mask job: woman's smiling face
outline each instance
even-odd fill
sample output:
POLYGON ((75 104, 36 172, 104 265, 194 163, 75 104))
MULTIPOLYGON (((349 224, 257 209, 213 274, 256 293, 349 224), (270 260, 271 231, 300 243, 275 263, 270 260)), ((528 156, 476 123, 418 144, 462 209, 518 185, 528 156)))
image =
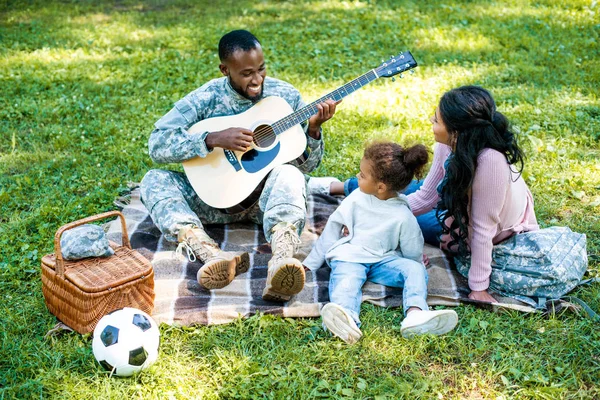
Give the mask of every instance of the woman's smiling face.
POLYGON ((439 108, 436 108, 434 115, 430 119, 432 124, 432 128, 434 135, 435 141, 443 144, 450 145, 450 135, 443 121, 439 112, 439 108))

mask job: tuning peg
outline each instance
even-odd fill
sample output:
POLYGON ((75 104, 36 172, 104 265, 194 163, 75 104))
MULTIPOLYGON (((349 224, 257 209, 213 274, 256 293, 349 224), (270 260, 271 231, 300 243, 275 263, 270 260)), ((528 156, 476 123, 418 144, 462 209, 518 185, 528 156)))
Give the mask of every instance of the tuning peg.
POLYGON ((415 74, 415 70, 411 69, 410 72, 410 74, 415 74))
POLYGON ((394 77, 392 77, 391 81, 394 82, 396 81, 396 78, 394 77))
POLYGON ((399 74, 399 78, 403 79, 401 78, 403 78, 403 74, 399 74))

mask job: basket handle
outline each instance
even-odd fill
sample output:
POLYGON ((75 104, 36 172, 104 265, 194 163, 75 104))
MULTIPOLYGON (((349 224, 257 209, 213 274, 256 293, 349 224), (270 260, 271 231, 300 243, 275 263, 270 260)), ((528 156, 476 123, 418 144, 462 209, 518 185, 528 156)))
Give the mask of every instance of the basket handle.
POLYGON ((110 211, 97 215, 88 217, 66 224, 59 228, 55 235, 54 243, 56 263, 55 267, 57 275, 62 278, 64 275, 64 264, 60 242, 62 234, 66 231, 85 224, 102 219, 118 216, 121 220, 122 242, 123 246, 131 249, 130 242, 128 236, 125 218, 121 212, 117 211, 110 211))

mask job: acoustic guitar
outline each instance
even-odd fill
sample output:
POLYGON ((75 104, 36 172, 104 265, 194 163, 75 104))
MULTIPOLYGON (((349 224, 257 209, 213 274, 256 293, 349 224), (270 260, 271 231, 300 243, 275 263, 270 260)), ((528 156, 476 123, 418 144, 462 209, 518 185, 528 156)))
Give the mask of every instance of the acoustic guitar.
POLYGON ((184 170, 193 188, 202 201, 208 205, 228 213, 239 212, 254 204, 260 194, 264 180, 273 168, 297 159, 301 164, 307 145, 306 135, 300 124, 319 111, 316 106, 328 99, 338 101, 369 83, 381 77, 391 77, 416 67, 417 64, 410 52, 402 52, 386 61, 376 68, 349 82, 308 105, 296 111, 282 98, 274 96, 264 98, 245 112, 236 115, 208 118, 193 125, 187 132, 194 134, 219 131, 232 127, 241 127, 253 131, 253 147, 245 152, 216 148, 204 158, 196 157, 183 162, 184 170))

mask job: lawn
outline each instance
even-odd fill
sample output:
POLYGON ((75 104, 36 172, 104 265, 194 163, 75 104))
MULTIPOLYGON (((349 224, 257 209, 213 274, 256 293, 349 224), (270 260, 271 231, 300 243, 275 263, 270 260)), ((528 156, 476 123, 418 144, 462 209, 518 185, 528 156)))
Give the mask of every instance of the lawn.
MULTIPOLYGON (((66 222, 113 209, 113 200, 154 165, 147 155, 147 139, 154 123, 184 95, 219 74, 216 46, 221 35, 232 29, 248 28, 263 42, 269 75, 292 82, 309 102, 373 68, 400 50, 410 50, 419 63, 416 73, 395 81, 380 79, 343 100, 336 117, 325 125, 327 153, 315 175, 351 176, 356 171, 365 141, 374 138, 434 145, 429 120, 443 91, 464 84, 478 84, 490 90, 514 127, 527 154, 525 177, 534 195, 538 220, 542 226, 563 225, 587 234, 591 277, 598 275, 600 261, 600 4, 594 0, 486 1, 482 0, 260 1, 232 0, 210 1, 0 1, 0 399, 9 398, 328 398, 575 399, 600 397, 600 325, 574 313, 545 317, 515 313, 496 314, 469 306, 457 307, 459 326, 447 336, 403 339, 399 331, 401 311, 363 306, 363 341, 349 347, 322 331, 318 320, 257 316, 225 326, 163 327, 159 359, 149 372, 130 379, 111 378, 94 362, 90 337, 72 333, 45 339, 44 335, 56 322, 45 306, 41 291, 40 257, 53 251, 53 233, 66 222)), ((577 289, 574 293, 600 312, 600 283, 577 289)))

